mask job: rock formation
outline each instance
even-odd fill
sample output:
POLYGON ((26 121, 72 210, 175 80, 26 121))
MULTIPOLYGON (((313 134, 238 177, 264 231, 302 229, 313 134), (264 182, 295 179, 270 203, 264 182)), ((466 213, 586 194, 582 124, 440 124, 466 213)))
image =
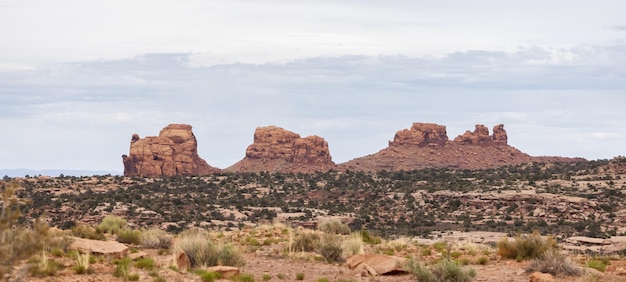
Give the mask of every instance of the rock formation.
POLYGON ((324 139, 318 136, 309 136, 302 139, 299 134, 274 126, 268 126, 266 127, 260 127, 255 130, 253 143, 246 150, 246 154, 245 158, 225 170, 238 172, 243 171, 260 172, 258 171, 281 172, 303 172, 324 171, 336 168, 335 164, 332 160, 327 143, 324 139))
POLYGON ((448 142, 448 138, 445 126, 432 123, 413 123, 412 128, 398 131, 394 137, 394 141, 389 143, 389 146, 393 146, 414 145, 422 147, 429 145, 444 145, 448 142))
POLYGON ((431 167, 451 167, 465 169, 482 169, 533 162, 557 162, 584 161, 584 159, 576 158, 550 157, 533 157, 520 151, 513 147, 508 145, 508 137, 503 124, 496 125, 493 129, 493 135, 489 135, 488 127, 480 124, 476 125, 474 131, 467 131, 463 134, 458 136, 452 141, 448 139, 445 126, 429 123, 413 123, 410 129, 404 129, 397 132, 388 147, 374 154, 352 160, 338 165, 341 169, 373 171, 382 170, 392 171, 421 169, 431 167))
POLYGON ((466 145, 476 145, 485 146, 502 145, 506 145, 508 138, 503 124, 496 125, 493 130, 494 132, 493 136, 489 136, 489 131, 487 127, 481 124, 476 124, 474 132, 467 131, 463 134, 456 137, 453 141, 466 145))
POLYGON ((129 155, 123 155, 124 171, 124 176, 144 176, 148 177, 165 176, 180 176, 203 175, 221 171, 218 169, 210 166, 197 154, 197 142, 190 125, 180 124, 170 124, 161 130, 158 137, 146 137, 142 139, 136 134, 132 135, 129 155))

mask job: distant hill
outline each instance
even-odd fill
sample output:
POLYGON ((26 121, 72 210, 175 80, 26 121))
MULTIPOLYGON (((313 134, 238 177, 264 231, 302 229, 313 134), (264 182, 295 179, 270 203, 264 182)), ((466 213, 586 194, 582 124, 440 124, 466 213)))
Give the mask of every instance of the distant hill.
POLYGON ((58 176, 62 174, 65 176, 82 176, 105 175, 109 174, 112 175, 122 175, 122 173, 117 171, 110 171, 88 170, 83 170, 61 169, 46 169, 42 170, 24 169, 0 169, 0 177, 6 176, 10 177, 14 177, 35 176, 42 175, 54 177, 58 176))

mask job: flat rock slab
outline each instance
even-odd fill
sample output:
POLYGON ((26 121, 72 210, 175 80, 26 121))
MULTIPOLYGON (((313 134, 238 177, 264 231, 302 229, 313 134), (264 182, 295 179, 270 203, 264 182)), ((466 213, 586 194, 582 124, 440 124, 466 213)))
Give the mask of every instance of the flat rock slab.
POLYGON ((129 248, 125 245, 116 241, 106 241, 86 239, 77 237, 73 237, 74 241, 70 248, 76 250, 84 252, 88 252, 89 251, 94 254, 109 256, 112 256, 116 258, 122 258, 126 256, 129 248))
POLYGON ((348 268, 358 273, 362 273, 366 272, 373 276, 382 275, 393 272, 405 272, 402 266, 408 261, 404 258, 398 257, 379 254, 360 254, 348 258, 346 264, 348 268))

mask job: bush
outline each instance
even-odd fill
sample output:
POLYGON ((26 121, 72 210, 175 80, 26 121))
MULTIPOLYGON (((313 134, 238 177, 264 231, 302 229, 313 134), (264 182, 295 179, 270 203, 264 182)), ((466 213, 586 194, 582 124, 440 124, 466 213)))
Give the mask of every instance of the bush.
POLYGON ((339 262, 343 261, 342 253, 343 253, 342 245, 342 241, 340 237, 336 235, 330 234, 324 234, 316 244, 316 251, 328 262, 339 262))
POLYGON ((264 275, 263 273, 262 279, 263 281, 267 281, 271 280, 272 276, 269 274, 265 273, 264 275))
POLYGON ((476 275, 474 269, 470 268, 464 268, 454 261, 445 259, 441 260, 436 264, 429 267, 426 266, 412 258, 410 258, 405 266, 405 270, 413 275, 417 281, 424 282, 454 281, 457 282, 470 282, 476 275))
POLYGON ((485 256, 482 256, 478 258, 477 263, 477 264, 481 265, 485 265, 488 264, 489 258, 485 256))
POLYGON ((127 221, 123 218, 111 215, 108 215, 103 218, 101 222, 98 226, 97 229, 102 232, 107 233, 113 234, 117 234, 119 230, 125 229, 127 225, 127 221))
POLYGON ((553 249, 556 247, 556 243, 552 237, 542 237, 539 233, 535 232, 533 234, 527 235, 519 235, 512 241, 505 237, 498 241, 497 246, 497 253, 504 258, 513 259, 513 258, 520 259, 533 259, 542 257, 544 253, 553 249))
POLYGON ((130 271, 131 259, 129 258, 123 258, 123 259, 116 261, 117 266, 114 272, 114 277, 119 277, 123 279, 128 279, 131 274, 130 271))
POLYGON ((224 265, 231 266, 241 266, 245 264, 243 257, 237 248, 228 244, 220 245, 216 245, 210 241, 206 233, 197 232, 195 233, 187 233, 181 236, 174 246, 174 248, 177 253, 182 252, 186 254, 190 261, 192 267, 224 265))
POLYGON ((298 235, 290 245, 290 251, 312 252, 315 251, 316 247, 316 242, 320 241, 320 237, 318 234, 312 233, 303 233, 298 235))
POLYGON ((606 262, 602 260, 598 260, 594 259, 595 260, 590 260, 587 262, 587 266, 590 268, 592 268, 602 272, 604 272, 607 266, 607 264, 606 262))
POLYGON ((84 254, 79 254, 77 255, 75 260, 74 267, 73 268, 76 274, 87 274, 92 273, 92 269, 90 267, 90 253, 88 252, 84 254))
POLYGON ((343 223, 339 220, 326 220, 321 222, 318 226, 318 230, 330 234, 336 234, 347 235, 351 233, 349 226, 343 223))
POLYGON ((122 229, 117 231, 117 238, 118 242, 122 243, 131 244, 140 244, 141 242, 142 235, 141 231, 137 230, 126 229, 122 229))
POLYGON ((155 260, 151 258, 143 258, 135 262, 134 266, 141 269, 152 270, 153 270, 155 266, 155 260))
POLYGON ((40 256, 35 257, 31 262, 33 263, 28 270, 31 275, 40 277, 51 276, 55 276, 58 270, 62 268, 62 264, 61 264, 56 261, 52 259, 48 259, 47 255, 45 251, 43 251, 40 256))
POLYGON ((221 279, 222 277, 221 273, 217 272, 209 272, 202 270, 204 271, 197 272, 198 275, 199 273, 202 282, 212 282, 218 279, 221 279))
POLYGON ((382 238, 381 237, 372 235, 368 230, 362 229, 359 232, 361 235, 363 242, 372 245, 379 244, 382 242, 382 238))
POLYGON ((301 273, 296 273, 295 281, 296 280, 304 280, 305 276, 305 274, 300 272, 301 273))
POLYGON ((573 262, 567 257, 555 249, 553 249, 544 253, 541 258, 536 259, 527 267, 526 272, 534 272, 536 271, 545 273, 549 273, 553 275, 557 275, 561 274, 568 275, 583 275, 583 270, 577 264, 573 262))
POLYGON ((169 249, 172 245, 173 240, 173 236, 164 231, 160 229, 154 228, 150 228, 152 229, 144 230, 141 234, 141 246, 148 248, 169 249))
POLYGON ((87 239, 96 240, 106 240, 106 238, 102 232, 92 227, 86 225, 80 224, 71 229, 71 233, 73 236, 87 239))
POLYGON ((438 281, 447 281, 464 282, 468 282, 472 280, 476 275, 475 271, 471 268, 465 269, 457 264, 455 261, 445 259, 432 266, 432 271, 435 277, 437 277, 438 281))
POLYGON ((331 281, 327 278, 323 277, 321 278, 319 278, 315 281, 318 282, 329 282, 331 281))
POLYGON ((240 274, 231 278, 232 281, 251 282, 254 282, 255 280, 253 275, 249 274, 242 274, 244 273, 240 274))
POLYGON ((351 257, 351 256, 364 253, 364 243, 360 234, 361 233, 353 233, 350 237, 349 239, 343 241, 342 246, 342 253, 344 257, 351 257))

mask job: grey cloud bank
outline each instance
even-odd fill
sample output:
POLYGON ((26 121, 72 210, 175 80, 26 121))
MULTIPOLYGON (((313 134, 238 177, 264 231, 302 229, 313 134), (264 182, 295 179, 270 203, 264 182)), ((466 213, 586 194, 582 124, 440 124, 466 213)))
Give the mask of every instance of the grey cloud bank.
POLYGON ((497 1, 324 1, 186 1, 180 4, 167 1, 61 1, 7 0, 0 5, 0 114, 0 168, 63 169, 122 171, 121 155, 128 153, 130 137, 134 132, 149 137, 171 122, 193 124, 201 156, 214 166, 225 168, 242 158, 257 126, 277 125, 304 135, 320 135, 328 141, 335 163, 376 152, 385 147, 396 131, 410 126, 413 121, 446 124, 451 139, 480 122, 490 127, 503 122, 510 136, 510 144, 532 155, 556 155, 597 159, 624 155, 626 87, 626 39, 623 1, 527 1, 516 3, 497 1))
POLYGON ((199 154, 212 165, 225 168, 242 158, 256 126, 277 125, 305 136, 314 134, 327 138, 335 163, 377 152, 385 147, 396 131, 410 126, 412 122, 434 122, 448 126, 448 135, 452 138, 480 123, 490 126, 503 122, 509 132, 510 144, 532 155, 554 155, 599 159, 624 154, 623 144, 626 139, 625 89, 626 61, 623 45, 554 50, 523 48, 516 52, 484 51, 456 52, 443 57, 368 56, 319 57, 272 64, 234 64, 194 67, 192 54, 151 54, 121 60, 55 64, 46 69, 0 72, 1 124, 8 135, 1 141, 0 168, 65 168, 122 171, 121 155, 127 153, 131 134, 136 132, 143 136, 157 135, 160 129, 171 122, 192 124, 199 143, 199 154), (594 60, 598 57, 612 58, 606 62, 594 60))

